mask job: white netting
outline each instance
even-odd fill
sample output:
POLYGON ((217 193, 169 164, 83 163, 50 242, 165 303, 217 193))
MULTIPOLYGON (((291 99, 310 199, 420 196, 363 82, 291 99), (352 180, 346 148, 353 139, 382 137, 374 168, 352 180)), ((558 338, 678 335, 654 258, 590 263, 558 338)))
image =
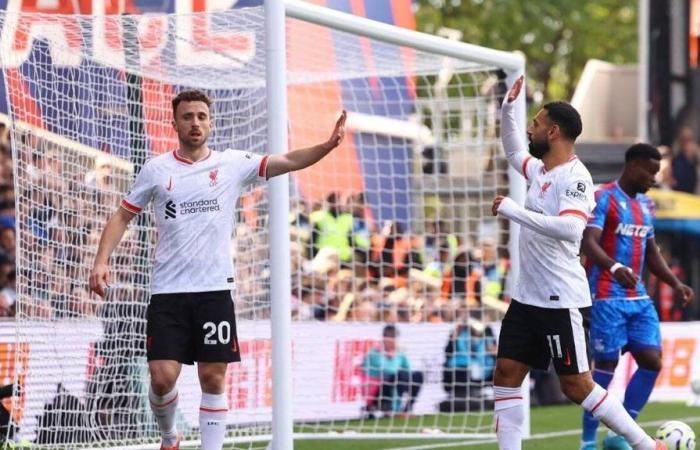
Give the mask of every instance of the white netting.
MULTIPOLYGON (((505 229, 489 212, 493 196, 507 191, 506 172, 497 137, 496 110, 502 86, 497 67, 486 67, 288 19, 289 132, 291 148, 306 146, 326 140, 341 108, 349 110, 347 141, 328 158, 291 178, 292 270, 294 370, 294 415, 299 433, 350 432, 407 435, 433 430, 455 435, 477 435, 491 432, 491 379, 497 322, 504 308, 503 287, 508 270, 505 229), (385 358, 375 351, 387 322, 397 323, 400 345, 411 365, 389 376, 376 365, 385 358), (444 350, 454 334, 452 353, 444 350)), ((260 7, 204 14, 94 17, 3 13, 0 49, 12 122, 11 132, 18 203, 17 341, 4 351, 16 361, 12 373, 19 388, 13 402, 14 439, 28 439, 46 448, 145 446, 159 440, 146 397, 148 380, 144 344, 149 275, 155 237, 150 210, 135 219, 111 261, 113 288, 105 302, 89 295, 85 287, 101 230, 146 158, 178 147, 170 125, 172 96, 183 88, 204 88, 214 99, 212 149, 236 148, 266 153, 264 14, 260 7)), ((270 433, 271 385, 266 190, 260 187, 245 192, 239 204, 235 241, 238 331, 244 362, 230 366, 227 381, 229 432, 243 449, 263 445, 270 433)), ((181 377, 178 422, 187 439, 196 439, 199 392, 195 371, 186 367, 181 377)))

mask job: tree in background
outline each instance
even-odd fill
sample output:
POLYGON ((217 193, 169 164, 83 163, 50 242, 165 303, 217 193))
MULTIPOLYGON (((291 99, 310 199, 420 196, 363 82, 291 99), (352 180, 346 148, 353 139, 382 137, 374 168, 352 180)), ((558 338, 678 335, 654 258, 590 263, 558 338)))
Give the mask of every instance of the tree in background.
POLYGON ((594 58, 617 64, 628 64, 637 62, 637 2, 620 0, 417 0, 418 7, 416 15, 418 29, 434 35, 442 26, 462 31, 464 42, 508 51, 521 50, 527 58, 528 78, 535 83, 529 86, 535 89, 537 102, 555 99, 571 99, 582 70, 589 59, 594 58))

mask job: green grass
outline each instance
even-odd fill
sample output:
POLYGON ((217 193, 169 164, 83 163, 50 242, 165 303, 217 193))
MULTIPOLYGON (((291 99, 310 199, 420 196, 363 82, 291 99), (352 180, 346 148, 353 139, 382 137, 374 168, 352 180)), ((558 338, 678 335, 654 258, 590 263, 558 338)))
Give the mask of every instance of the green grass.
MULTIPOLYGON (((531 412, 532 431, 533 437, 523 443, 523 450, 557 450, 578 449, 580 434, 581 411, 579 407, 572 405, 565 406, 534 408, 531 412), (567 434, 559 436, 547 436, 546 434, 558 432, 567 434)), ((425 450, 434 449, 448 449, 467 448, 471 450, 490 450, 497 449, 496 442, 487 442, 480 444, 463 440, 442 440, 410 439, 372 440, 340 439, 329 440, 296 440, 294 449, 299 450, 365 450, 398 449, 407 447, 424 446, 425 450)), ((639 423, 660 422, 675 419, 685 419, 696 433, 700 434, 700 408, 692 408, 680 403, 652 403, 647 406, 639 418, 639 423)), ((423 416, 421 424, 432 420, 437 427, 448 424, 446 416, 434 416, 429 418, 423 416)), ((659 425, 655 423, 644 426, 648 433, 653 434, 659 425)), ((235 447, 228 447, 228 449, 250 448, 239 444, 235 447)), ((417 418, 411 418, 405 425, 416 423, 417 418)), ((599 433, 599 441, 604 437, 603 426, 599 433)), ((393 419, 393 426, 397 425, 397 419, 393 419)), ((454 417, 451 426, 455 426, 454 417)), ((262 448, 258 444, 254 448, 262 448)))

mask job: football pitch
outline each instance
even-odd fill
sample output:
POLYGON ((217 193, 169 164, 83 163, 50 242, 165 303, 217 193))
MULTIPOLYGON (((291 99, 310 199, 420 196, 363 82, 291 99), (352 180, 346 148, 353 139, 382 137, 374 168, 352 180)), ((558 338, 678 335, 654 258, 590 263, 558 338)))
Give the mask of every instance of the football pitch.
MULTIPOLYGON (((579 448, 581 413, 580 407, 572 405, 536 408, 531 409, 532 435, 523 445, 523 450, 575 450, 579 448)), ((405 439, 383 440, 333 439, 335 440, 299 440, 295 442, 295 450, 429 450, 450 449, 491 450, 498 448, 494 440, 447 440, 405 439)), ((689 407, 681 403, 653 403, 648 405, 638 419, 648 433, 653 434, 660 424, 668 420, 681 420, 687 423, 700 435, 700 407, 689 407)), ((600 428, 598 437, 601 442, 604 435, 604 427, 600 428)), ((228 450, 248 448, 240 445, 227 447, 228 450)))

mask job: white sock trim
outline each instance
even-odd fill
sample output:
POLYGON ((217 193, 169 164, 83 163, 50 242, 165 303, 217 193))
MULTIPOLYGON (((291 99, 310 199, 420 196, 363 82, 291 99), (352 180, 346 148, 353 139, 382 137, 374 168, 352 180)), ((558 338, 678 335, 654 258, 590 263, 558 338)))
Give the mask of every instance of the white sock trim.
POLYGON ((496 399, 500 398, 509 397, 513 397, 518 396, 522 397, 522 392, 521 387, 513 387, 493 386, 494 394, 496 399))
POLYGON ((515 388, 498 386, 494 386, 495 405, 494 409, 496 412, 511 408, 518 407, 523 404, 522 392, 520 387, 515 388))
POLYGON ((593 390, 589 394, 583 401, 581 405, 584 409, 592 414, 600 407, 607 398, 608 392, 599 385, 595 383, 593 390))
POLYGON ((214 394, 202 393, 202 396, 200 406, 200 411, 204 412, 219 413, 226 413, 228 410, 228 404, 226 394, 214 394))
POLYGON ((157 408, 163 408, 168 406, 172 403, 176 401, 178 397, 178 391, 176 387, 169 392, 161 396, 157 395, 150 386, 148 397, 149 395, 149 400, 152 405, 157 408))

